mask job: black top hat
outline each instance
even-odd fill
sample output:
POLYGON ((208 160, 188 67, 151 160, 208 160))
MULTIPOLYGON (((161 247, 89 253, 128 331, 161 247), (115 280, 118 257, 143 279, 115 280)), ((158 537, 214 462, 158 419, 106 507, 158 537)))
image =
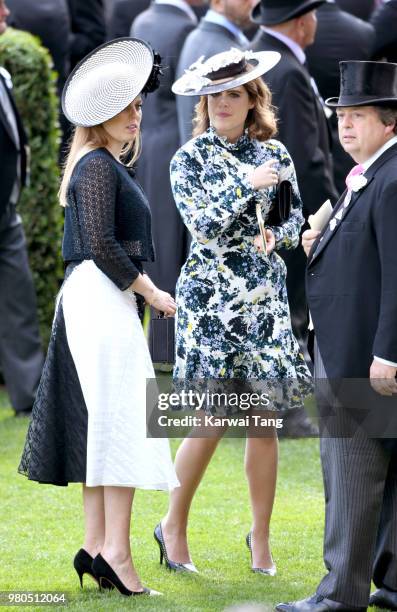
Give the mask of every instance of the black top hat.
POLYGON ((333 107, 343 107, 373 105, 388 105, 397 106, 397 63, 365 61, 342 61, 340 64, 340 75, 341 81, 339 98, 330 98, 325 101, 327 105, 333 107))
POLYGON ((325 3, 327 0, 262 0, 254 9, 252 13, 251 19, 256 23, 269 26, 279 24, 294 18, 296 18, 312 10, 325 3))

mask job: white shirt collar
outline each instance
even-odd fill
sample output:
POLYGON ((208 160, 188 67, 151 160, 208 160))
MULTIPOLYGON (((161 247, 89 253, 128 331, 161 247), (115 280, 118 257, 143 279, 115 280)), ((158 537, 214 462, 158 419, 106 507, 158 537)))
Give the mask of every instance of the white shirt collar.
POLYGON ((223 15, 211 9, 209 9, 205 15, 204 20, 213 23, 220 25, 224 27, 232 33, 237 38, 239 42, 242 47, 247 47, 249 43, 248 39, 243 33, 241 29, 234 23, 230 21, 223 15))
POLYGON ((302 65, 306 63, 306 55, 301 47, 297 43, 287 36, 279 32, 266 27, 267 26, 261 26, 261 29, 268 34, 276 38, 285 44, 294 54, 302 65))
POLYGON ((377 152, 361 165, 364 167, 365 171, 367 171, 372 164, 387 150, 397 143, 397 135, 396 135, 385 143, 377 152))
POLYGON ((197 24, 198 20, 196 15, 192 9, 185 1, 186 0, 155 0, 156 5, 157 4, 162 4, 171 5, 176 7, 183 11, 197 24))

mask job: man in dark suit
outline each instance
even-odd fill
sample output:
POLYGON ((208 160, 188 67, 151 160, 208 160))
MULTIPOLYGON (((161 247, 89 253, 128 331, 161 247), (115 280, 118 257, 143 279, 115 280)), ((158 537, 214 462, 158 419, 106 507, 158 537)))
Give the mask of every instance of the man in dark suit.
MULTIPOLYGON (((177 71, 178 79, 187 68, 202 56, 205 59, 234 47, 241 49, 247 48, 249 41, 242 31, 251 25, 250 14, 257 0, 211 0, 209 9, 195 30, 189 34, 182 50, 177 71)), ((177 96, 178 119, 181 142, 182 145, 192 137, 192 122, 194 114, 194 108, 200 98, 193 96, 177 96)))
POLYGON ((386 60, 390 62, 397 62, 397 0, 389 0, 374 13, 371 18, 371 22, 375 29, 376 36, 372 51, 372 57, 376 60, 386 60))
POLYGON ((368 21, 371 16, 375 6, 375 0, 336 0, 341 9, 363 20, 368 21))
POLYGON ((70 14, 71 29, 70 44, 70 49, 71 69, 91 51, 106 41, 106 30, 103 0, 67 0, 70 14))
MULTIPOLYGON (((43 359, 37 321, 36 301, 32 278, 28 262, 25 238, 20 218, 16 211, 16 206, 22 186, 25 184, 27 167, 27 141, 25 132, 11 93, 12 84, 10 74, 0 66, 0 256, 0 366, 12 404, 17 416, 28 415, 31 410, 42 369, 43 359)), ((0 35, 5 32, 8 12, 3 0, 0 0, 0 35)))
POLYGON ((180 145, 178 127, 175 95, 171 91, 172 84, 176 78, 177 63, 186 36, 196 27, 197 19, 191 7, 202 0, 155 0, 147 10, 143 12, 134 20, 131 31, 131 35, 147 41, 161 54, 164 74, 159 89, 144 101, 142 127, 142 154, 138 163, 138 177, 147 195, 153 215, 153 233, 156 256, 156 261, 145 266, 154 283, 174 295, 176 282, 187 254, 188 242, 187 231, 176 208, 172 194, 169 176, 169 162, 180 145))
POLYGON ((8 20, 9 25, 18 29, 25 30, 37 36, 41 39, 43 45, 50 51, 54 64, 55 69, 58 74, 58 95, 60 95, 69 73, 70 63, 70 46, 71 28, 69 10, 67 0, 43 0, 33 3, 29 0, 8 0, 7 4, 11 14, 8 20))
POLYGON ((253 12, 253 20, 263 24, 253 44, 253 51, 279 51, 282 55, 281 61, 266 77, 266 82, 273 93, 273 104, 278 108, 279 126, 279 138, 287 147, 294 161, 304 208, 305 216, 315 212, 326 199, 338 197, 331 175, 331 161, 329 135, 325 113, 311 81, 311 77, 305 64, 306 60, 304 49, 314 42, 317 23, 314 9, 326 0, 290 0, 281 4, 276 0, 262 0, 253 12))
MULTIPOLYGON (((318 24, 315 41, 306 51, 308 65, 310 73, 314 78, 323 99, 330 97, 339 88, 339 62, 345 60, 359 60, 363 61, 371 59, 371 51, 373 46, 375 35, 373 26, 341 9, 334 0, 329 0, 317 9, 317 16, 318 24)), ((339 194, 343 192, 345 187, 345 178, 353 164, 350 156, 346 154, 339 142, 337 120, 334 112, 330 118, 332 137, 332 152, 334 164, 334 177, 337 190, 339 194)))
MULTIPOLYGON (((313 213, 328 199, 335 202, 338 195, 333 179, 332 161, 330 152, 331 138, 326 116, 316 87, 306 67, 305 49, 314 42, 317 22, 314 10, 326 0, 285 0, 281 3, 277 0, 262 0, 253 11, 252 20, 262 25, 252 45, 253 51, 276 51, 282 54, 281 60, 275 68, 265 76, 265 80, 272 93, 278 116, 278 137, 286 146, 294 162, 300 191, 303 203, 303 211, 306 219, 313 213)), ((308 321, 304 279, 306 262, 305 255, 301 246, 292 251, 285 251, 281 253, 287 265, 287 287, 293 331, 307 360, 308 321)), ((284 423, 283 434, 292 436, 311 435, 316 432, 304 415, 304 411, 300 410, 293 414, 289 414, 284 423)))
MULTIPOLYGON (((18 29, 27 31, 39 37, 44 47, 48 49, 52 57, 57 75, 57 92, 60 99, 65 82, 70 72, 71 19, 67 0, 44 0, 32 3, 31 0, 8 0, 8 7, 11 13, 8 21, 9 25, 18 29)), ((70 135, 70 125, 61 112, 59 118, 62 134, 62 143, 60 149, 60 163, 62 160, 62 154, 66 150, 70 135)))
POLYGON ((397 402, 394 396, 397 392, 397 260, 395 256, 397 211, 397 65, 389 63, 359 62, 341 62, 341 97, 326 101, 337 108, 341 144, 357 164, 346 179, 347 187, 321 232, 308 229, 303 235, 303 244, 308 255, 307 274, 307 296, 316 334, 315 361, 318 405, 322 419, 321 455, 325 490, 326 512, 324 544, 324 560, 328 572, 319 585, 315 596, 298 602, 277 605, 277 610, 286 612, 365 611, 369 605, 397 611, 397 402), (378 590, 370 596, 371 578, 378 590))

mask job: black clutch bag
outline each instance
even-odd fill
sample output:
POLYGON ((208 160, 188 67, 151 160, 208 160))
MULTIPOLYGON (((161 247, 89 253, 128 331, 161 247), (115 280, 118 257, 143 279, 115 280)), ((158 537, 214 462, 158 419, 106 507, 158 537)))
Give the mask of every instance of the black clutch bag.
POLYGON ((272 205, 266 218, 266 225, 271 226, 278 226, 287 221, 290 215, 292 200, 292 186, 289 180, 283 180, 279 185, 272 205))
POLYGON ((166 317, 159 315, 153 315, 150 321, 149 336, 149 349, 153 363, 163 363, 174 364, 175 360, 175 318, 171 317, 166 317))

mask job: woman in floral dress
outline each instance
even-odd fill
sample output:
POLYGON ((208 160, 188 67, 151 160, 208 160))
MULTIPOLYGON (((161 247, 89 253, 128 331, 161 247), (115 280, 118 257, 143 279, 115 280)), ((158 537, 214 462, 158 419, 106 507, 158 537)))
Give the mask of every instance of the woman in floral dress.
MULTIPOLYGON (((171 163, 171 182, 177 207, 192 236, 190 254, 181 272, 177 286, 176 360, 173 378, 182 381, 232 379, 256 381, 288 379, 292 384, 288 407, 302 406, 303 394, 299 381, 308 381, 310 376, 297 342, 292 333, 286 286, 286 266, 276 250, 297 247, 303 219, 294 166, 286 148, 272 137, 277 129, 269 90, 260 77, 278 61, 278 54, 241 52, 234 49, 197 63, 173 86, 176 93, 202 95, 196 110, 194 137, 176 153, 171 163), (289 218, 279 226, 266 228, 266 254, 261 247, 256 209, 258 202, 264 220, 275 202, 279 179, 291 181, 292 189, 292 204, 289 218)), ((190 560, 186 534, 188 513, 193 496, 223 432, 216 436, 186 438, 177 452, 176 469, 182 487, 172 493, 168 514, 156 528, 155 536, 169 566, 182 570, 197 571, 190 560)), ((277 464, 277 436, 274 430, 258 437, 247 436, 245 463, 254 522, 246 541, 251 551, 252 570, 273 576, 276 572, 269 546, 269 527, 275 491, 277 464)), ((286 408, 276 403, 272 409, 286 408)))

